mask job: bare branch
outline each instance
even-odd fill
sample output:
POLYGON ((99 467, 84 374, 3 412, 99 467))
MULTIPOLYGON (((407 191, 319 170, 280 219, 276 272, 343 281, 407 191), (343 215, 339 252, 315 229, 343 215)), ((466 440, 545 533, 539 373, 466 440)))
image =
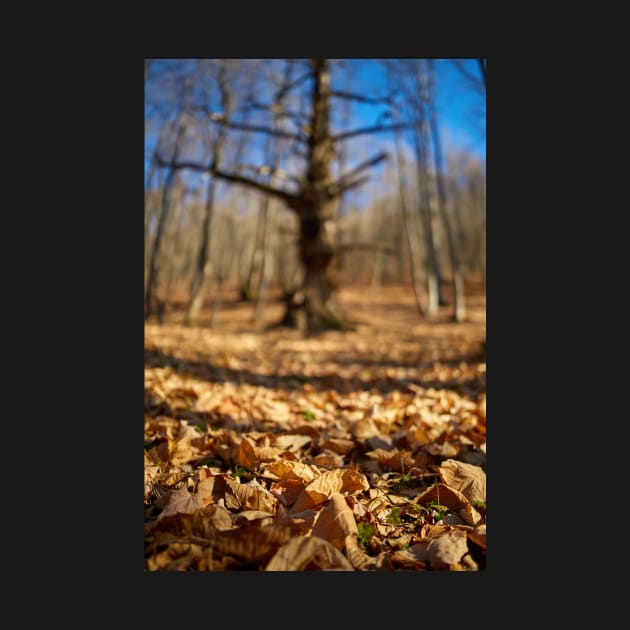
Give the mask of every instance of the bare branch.
POLYGON ((479 57, 478 62, 478 63, 480 67, 481 73, 483 77, 484 87, 486 86, 486 66, 485 59, 479 57))
POLYGON ((335 142, 343 140, 360 135, 365 134, 381 132, 392 131, 408 127, 408 125, 403 123, 393 125, 378 125, 354 130, 341 133, 334 136, 330 139, 335 142))
POLYGON ((222 125, 228 128, 256 133, 264 133, 272 136, 286 138, 295 141, 304 141, 300 135, 260 125, 255 125, 243 123, 232 122, 225 114, 218 112, 211 112, 208 108, 198 107, 194 109, 207 115, 212 122, 222 125))
POLYGON ((296 121, 297 124, 304 124, 304 122, 308 120, 308 117, 298 112, 287 110, 280 104, 267 104, 253 101, 248 104, 253 109, 261 110, 272 113, 279 117, 284 117, 296 121))
POLYGON ((282 200, 288 205, 292 207, 300 200, 299 196, 257 181, 252 179, 235 174, 225 172, 225 171, 216 170, 212 173, 218 177, 227 181, 241 184, 282 200))
POLYGON ((383 152, 363 162, 350 171, 341 176, 337 181, 329 186, 329 194, 335 197, 338 193, 338 189, 344 190, 344 186, 347 181, 348 180, 357 175, 362 171, 388 158, 387 153, 383 152))
POLYGON ((480 64, 483 74, 483 84, 481 80, 469 72, 465 67, 461 60, 453 59, 451 62, 464 78, 470 82, 474 87, 478 89, 485 86, 485 66, 481 60, 477 60, 480 64))
POLYGON ((227 120, 220 114, 213 114, 211 117, 212 120, 232 129, 252 132, 257 133, 264 133, 276 137, 287 138, 294 141, 302 141, 302 137, 300 135, 280 130, 257 125, 231 122, 227 120))
POLYGON ((253 179, 218 169, 212 164, 205 166, 196 162, 184 161, 164 161, 160 156, 156 156, 156 161, 159 166, 163 167, 167 167, 173 170, 188 169, 196 171, 208 173, 221 179, 246 186, 282 200, 290 206, 298 201, 299 197, 284 190, 273 187, 253 179))
POLYGON ((370 176, 366 176, 352 182, 343 183, 338 185, 334 185, 334 189, 332 191, 329 186, 329 196, 332 198, 336 197, 349 190, 358 186, 362 185, 370 180, 370 176))
POLYGON ((293 81, 284 86, 279 91, 276 96, 276 100, 279 101, 292 89, 298 85, 303 81, 308 78, 312 76, 312 71, 309 71, 299 77, 293 81))
POLYGON ((298 177, 278 168, 273 168, 267 165, 256 166, 245 164, 235 164, 233 166, 236 171, 244 170, 264 176, 268 176, 270 175, 286 181, 293 181, 299 185, 301 181, 298 177))
POLYGON ((362 95, 356 94, 340 91, 331 91, 330 96, 343 99, 352 100, 364 103, 371 104, 384 104, 389 105, 392 97, 388 96, 376 98, 367 97, 362 95))

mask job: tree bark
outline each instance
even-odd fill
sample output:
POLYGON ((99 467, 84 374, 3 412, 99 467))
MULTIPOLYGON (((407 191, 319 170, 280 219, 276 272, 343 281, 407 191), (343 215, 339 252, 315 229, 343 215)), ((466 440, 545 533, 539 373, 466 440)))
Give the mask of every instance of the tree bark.
POLYGON ((352 330, 353 326, 341 312, 334 296, 337 285, 333 270, 335 259, 335 198, 327 191, 331 183, 330 166, 333 155, 333 142, 330 132, 330 84, 329 63, 328 59, 312 59, 311 64, 313 74, 312 113, 308 146, 308 167, 300 198, 289 205, 297 212, 299 220, 299 256, 304 269, 303 291, 298 291, 288 305, 288 312, 283 320, 293 321, 313 331, 328 329, 352 330), (303 317, 296 315, 296 311, 303 311, 303 317))
POLYGON ((438 209, 444 225, 451 265, 453 273, 454 289, 454 320, 458 322, 463 321, 466 315, 464 278, 454 232, 447 210, 446 189, 444 184, 441 145, 437 117, 433 95, 433 66, 429 65, 429 92, 428 96, 430 128, 433 142, 438 198, 438 209))

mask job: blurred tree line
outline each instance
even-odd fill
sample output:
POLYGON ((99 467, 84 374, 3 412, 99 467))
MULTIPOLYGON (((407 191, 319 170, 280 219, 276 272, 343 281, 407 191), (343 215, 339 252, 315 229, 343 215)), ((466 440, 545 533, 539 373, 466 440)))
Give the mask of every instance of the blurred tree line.
MULTIPOLYGON (((289 59, 145 60, 145 318, 162 317, 166 304, 176 295, 186 297, 185 322, 195 323, 204 304, 211 304, 214 319, 226 287, 236 288, 242 300, 255 300, 254 319, 259 319, 271 289, 279 291, 287 307, 280 323, 311 330, 351 328, 351 323, 335 301, 338 286, 360 283, 376 288, 382 283, 408 284, 413 289, 420 317, 431 317, 444 302, 444 281, 452 282, 453 320, 466 318, 465 283, 470 276, 485 279, 485 162, 468 152, 445 151, 436 106, 436 86, 440 78, 434 59, 372 60, 381 69, 379 85, 367 85, 360 70, 367 60, 289 59)), ((476 93, 483 108, 478 114, 480 129, 485 133, 485 60, 451 60, 466 89, 476 93)))

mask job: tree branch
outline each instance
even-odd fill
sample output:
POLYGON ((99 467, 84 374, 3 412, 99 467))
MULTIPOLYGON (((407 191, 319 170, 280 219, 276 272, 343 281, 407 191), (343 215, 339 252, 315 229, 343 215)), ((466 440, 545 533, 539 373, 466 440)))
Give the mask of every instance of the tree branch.
POLYGON ((402 123, 394 125, 379 125, 347 131, 336 135, 331 138, 333 142, 335 142, 359 135, 373 133, 389 131, 395 131, 399 129, 407 127, 409 125, 402 123))
POLYGON ((343 99, 352 100, 369 104, 385 104, 389 105, 391 101, 390 96, 375 98, 367 97, 362 95, 356 94, 340 91, 331 91, 330 96, 343 99))
POLYGON ((299 196, 293 194, 281 189, 276 188, 253 179, 236 174, 227 172, 216 168, 214 164, 206 166, 201 165, 195 162, 185 161, 173 161, 167 162, 162 160, 160 156, 156 156, 156 161, 159 166, 163 167, 167 167, 174 170, 187 169, 208 173, 221 179, 246 186, 282 200, 290 206, 300 200, 299 196))
POLYGON ((284 117, 296 121, 296 123, 301 125, 308 121, 308 117, 305 115, 285 109, 282 105, 276 104, 270 104, 260 103, 256 101, 251 101, 250 106, 251 108, 271 113, 279 117, 284 117))
POLYGON ((212 112, 206 108, 200 107, 195 109, 207 115, 212 122, 223 125, 228 128, 256 133, 263 133, 277 137, 286 138, 295 141, 304 141, 300 135, 260 125, 256 125, 245 123, 239 123, 230 121, 223 113, 216 112, 212 112))
POLYGON ((289 91, 298 85, 304 80, 312 76, 312 71, 310 70, 304 74, 299 77, 293 81, 282 87, 282 89, 277 93, 276 98, 277 101, 281 100, 289 91))
POLYGON ((475 88, 479 89, 485 86, 485 67, 481 60, 477 60, 480 64, 482 69, 483 75, 482 77, 483 81, 483 85, 479 78, 473 75, 466 69, 461 61, 462 60, 454 59, 450 61, 455 66, 462 76, 470 82, 475 88))
POLYGON ((362 171, 380 162, 388 157, 387 153, 383 152, 363 162, 350 171, 341 176, 336 182, 330 185, 328 189, 330 195, 335 196, 338 194, 338 189, 347 190, 347 188, 343 188, 347 180, 357 175, 362 171))
POLYGON ((334 186, 334 188, 329 187, 329 196, 332 198, 336 197, 349 190, 365 183, 370 180, 370 176, 366 176, 352 182, 342 183, 334 186))
POLYGON ((290 140, 303 142, 303 139, 300 135, 259 125, 255 125, 242 123, 235 123, 227 120, 220 114, 212 114, 210 118, 214 122, 221 124, 229 128, 256 133, 264 133, 272 136, 290 139, 290 140))

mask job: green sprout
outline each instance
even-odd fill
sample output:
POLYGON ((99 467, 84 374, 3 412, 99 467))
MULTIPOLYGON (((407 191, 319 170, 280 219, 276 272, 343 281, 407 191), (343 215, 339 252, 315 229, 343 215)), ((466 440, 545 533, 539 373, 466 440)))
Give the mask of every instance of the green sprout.
POLYGON ((196 429, 202 433, 205 433, 207 430, 207 425, 205 422, 201 422, 201 421, 194 425, 196 429))
POLYGON ((431 509, 435 512, 434 517, 435 521, 439 521, 442 520, 449 510, 446 506, 439 505, 436 501, 432 500, 427 503, 427 507, 431 509))
POLYGON ((391 486, 393 492, 399 493, 409 487, 409 485, 412 480, 412 476, 406 472, 400 476, 391 486))
POLYGON ((368 541, 373 537, 375 533, 373 527, 368 523, 363 522, 359 522, 357 525, 358 532, 357 537, 359 543, 363 545, 367 545, 368 541))
POLYGON ((303 411, 303 413, 304 417, 308 420, 314 420, 315 418, 315 414, 309 409, 307 409, 303 411))
POLYGON ((241 476, 244 476, 246 472, 247 472, 245 468, 241 467, 240 465, 236 465, 233 472, 233 476, 240 479, 241 476))
POLYGON ((476 507, 481 510, 486 510, 486 504, 484 501, 477 499, 474 501, 475 507, 476 507))
POLYGON ((387 516, 386 521, 389 524, 393 524, 397 525, 401 524, 400 509, 399 507, 393 507, 389 515, 387 516))

